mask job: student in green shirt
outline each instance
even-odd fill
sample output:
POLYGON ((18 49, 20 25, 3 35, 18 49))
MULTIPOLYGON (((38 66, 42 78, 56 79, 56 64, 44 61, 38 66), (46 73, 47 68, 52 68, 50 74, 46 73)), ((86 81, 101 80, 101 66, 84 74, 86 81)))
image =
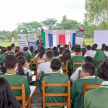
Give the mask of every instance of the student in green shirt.
MULTIPOLYGON (((63 54, 60 59, 62 63, 63 61, 65 64, 62 64, 62 67, 66 67, 66 62, 68 61, 68 70, 70 70, 70 65, 71 57, 70 50, 66 49, 63 53, 63 54)), ((63 72, 66 72, 66 70, 63 70, 63 72)))
POLYGON ((72 104, 72 108, 83 108, 83 83, 87 82, 85 83, 90 84, 101 84, 102 83, 102 79, 96 78, 95 77, 95 68, 93 64, 91 63, 86 63, 82 65, 81 79, 76 80, 72 86, 71 88, 71 92, 72 104))
POLYGON ((9 84, 7 80, 4 78, 0 77, 0 108, 20 108, 20 106, 18 102, 13 94, 9 84))
MULTIPOLYGON (((8 83, 9 81, 10 86, 21 86, 24 82, 25 86, 25 93, 26 97, 30 95, 30 88, 28 83, 24 76, 18 75, 15 74, 15 68, 17 67, 18 63, 18 62, 17 58, 13 55, 7 55, 4 62, 4 66, 6 67, 7 71, 8 72, 3 75, 0 75, 0 77, 5 77, 3 78, 7 79, 8 83)), ((12 90, 14 95, 17 96, 21 96, 22 94, 21 90, 12 90)), ((21 102, 20 100, 20 104, 21 106, 21 102)))
POLYGON ((28 50, 28 47, 24 47, 24 50, 23 48, 25 55, 25 59, 26 57, 27 62, 31 62, 30 61, 31 56, 28 50))
MULTIPOLYGON (((81 55, 81 48, 79 46, 75 46, 75 49, 74 49, 76 57, 75 55, 71 60, 70 67, 70 69, 73 73, 73 62, 83 62, 84 58, 85 57, 81 55)), ((77 65, 74 67, 80 67, 82 65, 77 65)))
MULTIPOLYGON (((44 81, 46 82, 44 83, 67 83, 69 80, 68 76, 60 73, 59 71, 61 67, 61 61, 58 59, 56 58, 52 60, 51 63, 51 69, 54 71, 49 75, 44 77, 43 80, 44 81)), ((67 91, 67 87, 47 87, 46 89, 46 93, 66 93, 67 91)), ((49 103, 57 103, 57 102, 61 103, 66 101, 65 98, 66 97, 59 97, 61 96, 57 97, 58 96, 54 97, 46 97, 46 102, 49 103)))
POLYGON ((84 100, 84 104, 85 108, 108 108, 108 100, 107 102, 108 98, 108 59, 104 61, 98 66, 98 77, 102 79, 103 79, 102 85, 98 88, 96 89, 91 90, 86 92, 84 100))
POLYGON ((11 44, 11 51, 8 51, 8 55, 9 54, 15 55, 15 48, 16 50, 15 44, 11 44))

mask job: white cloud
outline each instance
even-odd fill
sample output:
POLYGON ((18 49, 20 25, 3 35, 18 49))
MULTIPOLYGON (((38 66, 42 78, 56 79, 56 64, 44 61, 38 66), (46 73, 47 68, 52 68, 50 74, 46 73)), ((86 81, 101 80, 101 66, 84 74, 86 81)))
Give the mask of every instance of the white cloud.
POLYGON ((16 28, 18 26, 15 24, 19 23, 33 21, 40 21, 38 22, 45 20, 47 18, 55 18, 60 22, 62 18, 63 15, 66 15, 68 19, 73 19, 79 21, 79 22, 83 22, 85 10, 85 0, 0 0, 0 30, 12 30, 16 28))

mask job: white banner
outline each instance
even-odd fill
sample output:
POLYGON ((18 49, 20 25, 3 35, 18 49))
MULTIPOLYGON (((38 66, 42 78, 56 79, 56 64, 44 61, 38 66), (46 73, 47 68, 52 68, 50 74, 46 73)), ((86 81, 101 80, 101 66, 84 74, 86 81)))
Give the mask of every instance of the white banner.
POLYGON ((28 42, 36 42, 37 38, 37 36, 34 32, 33 34, 28 34, 28 42))
POLYGON ((26 34, 18 34, 18 46, 21 48, 27 47, 27 43, 26 34))

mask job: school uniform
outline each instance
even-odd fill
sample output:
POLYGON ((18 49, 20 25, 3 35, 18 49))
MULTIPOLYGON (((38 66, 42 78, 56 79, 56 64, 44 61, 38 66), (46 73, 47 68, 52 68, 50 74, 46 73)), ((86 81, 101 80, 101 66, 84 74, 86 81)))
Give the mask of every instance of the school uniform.
POLYGON ((97 51, 92 50, 88 50, 90 51, 87 51, 85 55, 89 56, 93 58, 95 56, 96 52, 97 51))
POLYGON ((79 70, 82 70, 82 66, 81 66, 77 68, 75 72, 71 75, 70 80, 73 82, 75 82, 75 79, 76 81, 79 76, 79 70))
MULTIPOLYGON (((71 71, 73 71, 73 62, 83 62, 84 60, 84 56, 80 55, 77 55, 71 59, 70 68, 71 71)), ((75 67, 80 67, 82 65, 75 65, 75 67)))
MULTIPOLYGON (((8 80, 6 81, 8 81, 10 86, 21 86, 24 82, 25 86, 25 93, 26 97, 29 96, 31 91, 30 90, 29 84, 28 83, 24 76, 18 75, 17 75, 14 73, 5 73, 4 75, 0 75, 0 77, 4 77, 4 78, 8 80)), ((21 96, 22 94, 21 90, 12 90, 13 94, 16 96, 21 96)), ((20 102, 19 100, 20 106, 22 104, 21 100, 20 102)))
POLYGON ((31 56, 29 52, 23 52, 25 53, 25 57, 27 61, 27 62, 31 62, 30 61, 31 56))
POLYGON ((4 59, 4 54, 0 55, 0 61, 3 61, 4 59))
POLYGON ((8 54, 15 55, 15 52, 13 51, 8 51, 8 54))
MULTIPOLYGON (((68 76, 63 74, 60 74, 60 72, 51 72, 53 73, 49 75, 44 77, 43 80, 44 81, 46 82, 44 83, 67 83, 69 80, 68 76)), ((46 87, 46 93, 66 93, 67 91, 67 87, 46 87)), ((59 97, 55 96, 57 97, 46 97, 46 103, 57 103, 58 101, 58 103, 62 102, 66 102, 65 98, 60 96, 59 97)))
POLYGON ((76 56, 74 52, 71 52, 71 56, 76 56))
POLYGON ((83 83, 85 83, 85 81, 88 85, 93 84, 102 84, 102 79, 96 78, 94 77, 96 76, 89 76, 87 77, 86 77, 79 79, 75 81, 71 88, 71 92, 72 104, 72 108, 83 108, 83 83))
MULTIPOLYGON (((49 62, 44 62, 46 63, 41 63, 38 68, 37 71, 38 73, 42 74, 43 71, 44 73, 45 74, 51 74, 52 73, 52 69, 50 67, 51 63, 49 62)), ((63 70, 61 69, 58 71, 61 73, 63 73, 63 70)))
POLYGON ((91 90, 86 92, 84 100, 84 104, 85 108, 108 108, 108 100, 107 102, 108 98, 108 81, 103 81, 101 87, 91 90))
MULTIPOLYGON (((40 63, 46 62, 46 60, 38 60, 39 64, 40 63)), ((42 58, 46 58, 46 54, 43 54, 42 58)), ((38 58, 38 55, 34 56, 37 58, 38 58)))
POLYGON ((104 51, 105 55, 108 56, 108 51, 104 51))

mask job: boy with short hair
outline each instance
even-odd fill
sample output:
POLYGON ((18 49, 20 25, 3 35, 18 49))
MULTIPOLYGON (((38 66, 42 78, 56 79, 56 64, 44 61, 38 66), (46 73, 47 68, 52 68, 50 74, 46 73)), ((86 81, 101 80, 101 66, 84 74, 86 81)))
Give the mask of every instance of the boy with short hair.
MULTIPOLYGON (((84 58, 85 57, 81 55, 81 48, 77 46, 76 46, 74 50, 75 51, 75 55, 77 55, 71 59, 71 61, 70 68, 73 73, 73 62, 83 62, 84 58)), ((82 65, 76 65, 78 66, 74 66, 76 67, 80 67, 82 65)))
MULTIPOLYGON (((61 61, 58 59, 56 58, 52 60, 51 63, 51 68, 53 72, 49 75, 44 77, 43 80, 44 81, 46 82, 44 83, 67 83, 69 80, 68 76, 64 74, 61 74, 59 71, 61 67, 61 61)), ((46 93, 66 93, 67 91, 67 87, 46 87, 46 93)), ((67 101, 65 99, 65 97, 60 97, 62 96, 56 97, 58 96, 54 97, 46 97, 46 102, 49 103, 54 103, 58 102, 58 103, 67 101)))
MULTIPOLYGON (((10 86, 21 86, 24 82, 25 86, 25 93, 26 97, 30 95, 30 88, 28 83, 24 76, 22 76, 15 74, 15 68, 17 67, 18 63, 18 62, 17 58, 13 55, 7 55, 5 59, 4 66, 6 67, 7 73, 3 74, 5 75, 0 75, 0 77, 5 77, 3 78, 7 79, 8 83, 9 81, 10 86)), ((21 90, 12 90, 14 95, 17 96, 21 96, 22 94, 21 90)), ((21 106, 21 101, 19 102, 20 104, 21 106)))
POLYGON ((16 50, 15 44, 11 44, 11 51, 8 51, 8 55, 9 54, 15 55, 15 48, 16 50))
MULTIPOLYGON (((79 71, 82 70, 82 66, 81 66, 77 68, 75 72, 71 75, 70 79, 72 82, 76 82, 74 81, 77 80, 79 76, 79 71)), ((89 56, 85 57, 85 58, 82 64, 88 63, 92 63, 92 57, 89 56)))
MULTIPOLYGON (((46 52, 46 58, 47 62, 41 63, 38 68, 37 71, 36 79, 39 79, 42 73, 43 71, 44 73, 45 74, 51 74, 52 73, 52 69, 50 67, 50 63, 53 59, 54 58, 54 54, 53 51, 49 50, 47 51, 46 52)), ((62 73, 63 73, 62 69, 58 70, 62 73)))
POLYGON ((27 61, 27 62, 31 62, 30 61, 31 56, 28 50, 28 47, 24 47, 23 51, 24 50, 25 57, 27 61))
POLYGON ((95 77, 95 69, 94 65, 90 63, 85 63, 87 64, 83 64, 82 69, 81 75, 81 79, 76 80, 72 86, 71 88, 71 92, 72 104, 72 108, 83 108, 83 83, 85 83, 85 82, 90 85, 91 84, 101 84, 102 83, 102 79, 96 78, 95 77))
POLYGON ((74 47, 71 47, 71 56, 76 56, 74 51, 74 47))

